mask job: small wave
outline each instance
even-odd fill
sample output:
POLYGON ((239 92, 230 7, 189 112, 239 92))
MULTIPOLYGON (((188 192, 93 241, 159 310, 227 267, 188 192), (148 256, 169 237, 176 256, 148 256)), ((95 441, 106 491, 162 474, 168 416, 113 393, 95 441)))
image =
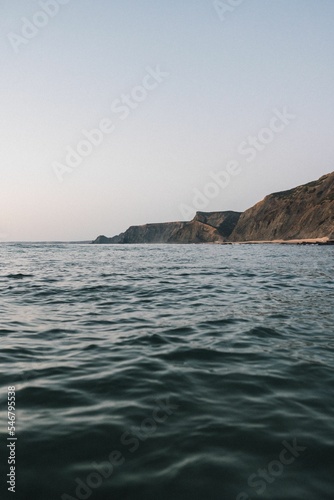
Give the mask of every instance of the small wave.
POLYGON ((264 338, 272 338, 283 337, 284 335, 276 330, 268 327, 261 326, 259 327, 255 327, 250 330, 246 332, 246 335, 255 336, 255 337, 264 338))
POLYGON ((31 274, 16 273, 12 273, 5 276, 3 277, 10 279, 17 279, 32 278, 35 276, 31 274))

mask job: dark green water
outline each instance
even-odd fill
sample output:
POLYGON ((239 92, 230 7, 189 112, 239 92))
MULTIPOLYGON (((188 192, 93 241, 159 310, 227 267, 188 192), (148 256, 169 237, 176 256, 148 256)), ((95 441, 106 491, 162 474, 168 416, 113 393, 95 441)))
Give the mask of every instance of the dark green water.
POLYGON ((333 500, 334 444, 334 285, 334 247, 266 246, 122 246, 5 244, 0 246, 1 421, 0 465, 2 498, 37 500, 114 500, 205 500, 269 499, 280 500, 333 500), (16 494, 7 491, 7 385, 16 387, 17 422, 16 427, 16 494))

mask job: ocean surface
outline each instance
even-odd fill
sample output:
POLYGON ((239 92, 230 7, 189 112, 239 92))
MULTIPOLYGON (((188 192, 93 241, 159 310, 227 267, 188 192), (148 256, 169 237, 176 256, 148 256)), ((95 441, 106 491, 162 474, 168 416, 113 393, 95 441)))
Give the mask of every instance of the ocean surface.
POLYGON ((334 500, 334 247, 262 245, 155 245, 111 246, 63 244, 0 244, 1 427, 0 465, 2 497, 31 500, 239 500, 258 499, 289 500, 334 500), (16 387, 16 494, 7 491, 7 386, 16 387))

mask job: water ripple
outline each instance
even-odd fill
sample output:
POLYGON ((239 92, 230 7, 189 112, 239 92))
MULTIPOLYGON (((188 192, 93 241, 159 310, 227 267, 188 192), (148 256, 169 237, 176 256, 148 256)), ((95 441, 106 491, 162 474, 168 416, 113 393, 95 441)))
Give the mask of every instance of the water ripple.
POLYGON ((0 326, 2 387, 17 386, 19 454, 18 474, 20 487, 16 495, 17 500, 76 498, 77 478, 87 485, 87 476, 99 470, 101 485, 91 488, 91 499, 168 500, 269 498, 274 499, 332 500, 333 400, 334 370, 333 247, 315 247, 184 245, 123 246, 4 244, 0 247, 0 326), (304 450, 277 475, 274 469, 260 496, 250 478, 279 461, 285 441, 293 445, 295 439, 304 450), (114 465, 110 478, 102 478, 111 468, 110 455, 115 451, 124 459, 120 465, 114 465))

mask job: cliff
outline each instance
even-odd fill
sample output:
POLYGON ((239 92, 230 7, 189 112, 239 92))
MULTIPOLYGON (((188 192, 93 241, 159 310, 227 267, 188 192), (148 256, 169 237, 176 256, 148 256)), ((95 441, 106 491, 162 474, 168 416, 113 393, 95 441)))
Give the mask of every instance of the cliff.
POLYGON ((230 237, 230 241, 243 241, 307 239, 327 237, 334 240, 334 172, 323 176, 317 180, 290 190, 271 194, 243 213, 230 237))
POLYGON ((152 243, 177 243, 181 244, 196 243, 220 243, 226 241, 233 230, 241 214, 237 212, 228 211, 230 212, 197 212, 193 220, 189 222, 180 222, 158 223, 147 224, 139 226, 132 226, 125 232, 111 238, 100 236, 92 243, 102 244, 106 243, 113 244, 152 243))
POLYGON ((271 194, 243 213, 230 211, 220 212, 197 212, 193 220, 188 222, 176 222, 147 224, 139 226, 131 226, 127 231, 111 238, 100 236, 92 243, 101 244, 168 243, 212 243, 285 240, 295 240, 327 238, 334 241, 334 171, 313 182, 285 191, 271 194))

